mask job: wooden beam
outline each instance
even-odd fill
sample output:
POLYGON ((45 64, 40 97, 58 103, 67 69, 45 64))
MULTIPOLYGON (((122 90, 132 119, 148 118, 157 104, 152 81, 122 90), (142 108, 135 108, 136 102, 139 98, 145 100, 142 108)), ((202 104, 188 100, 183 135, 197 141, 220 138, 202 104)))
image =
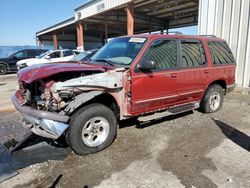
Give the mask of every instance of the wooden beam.
POLYGON ((127 4, 127 6, 126 11, 127 9, 127 35, 133 35, 134 31, 134 3, 133 1, 127 4))
POLYGON ((58 42, 57 35, 56 33, 53 33, 53 45, 55 50, 59 48, 58 42))

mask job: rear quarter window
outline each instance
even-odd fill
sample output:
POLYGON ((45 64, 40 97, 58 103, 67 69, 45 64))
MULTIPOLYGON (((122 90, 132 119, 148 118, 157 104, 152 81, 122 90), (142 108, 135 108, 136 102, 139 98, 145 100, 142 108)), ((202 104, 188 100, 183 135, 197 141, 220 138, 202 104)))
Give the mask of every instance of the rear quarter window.
POLYGON ((235 64, 235 60, 233 55, 227 43, 225 42, 208 42, 208 45, 212 56, 213 62, 213 64, 217 65, 230 64, 235 64))
POLYGON ((68 50, 67 51, 63 51, 63 56, 65 57, 74 55, 73 52, 74 51, 68 50))

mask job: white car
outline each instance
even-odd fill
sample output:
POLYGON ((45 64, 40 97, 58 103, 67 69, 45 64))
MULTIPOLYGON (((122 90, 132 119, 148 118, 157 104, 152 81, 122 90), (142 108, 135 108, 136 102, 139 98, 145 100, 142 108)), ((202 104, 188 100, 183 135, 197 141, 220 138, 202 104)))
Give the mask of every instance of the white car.
POLYGON ((26 59, 18 61, 16 65, 17 65, 18 70, 19 70, 25 67, 39 64, 50 63, 65 61, 69 61, 71 59, 76 55, 72 50, 65 49, 63 50, 54 50, 48 51, 40 55, 35 58, 26 59))

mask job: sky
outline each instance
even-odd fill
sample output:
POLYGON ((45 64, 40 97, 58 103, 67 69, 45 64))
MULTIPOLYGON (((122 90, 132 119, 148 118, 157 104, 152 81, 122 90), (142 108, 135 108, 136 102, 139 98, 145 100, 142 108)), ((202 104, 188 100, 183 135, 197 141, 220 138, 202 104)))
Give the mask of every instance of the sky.
POLYGON ((19 45, 36 45, 35 37, 35 33, 43 29, 73 16, 74 14, 73 9, 83 4, 87 0, 0 0, 0 46, 19 45))
MULTIPOLYGON (((35 35, 37 31, 39 31, 57 23, 73 16, 74 14, 74 8, 78 7, 88 0, 0 0, 0 46, 31 45, 36 45, 35 35)), ((197 34, 197 27, 189 27, 187 28, 181 29, 182 32, 186 34, 197 34)), ((173 29, 176 30, 181 31, 178 29, 173 29)))

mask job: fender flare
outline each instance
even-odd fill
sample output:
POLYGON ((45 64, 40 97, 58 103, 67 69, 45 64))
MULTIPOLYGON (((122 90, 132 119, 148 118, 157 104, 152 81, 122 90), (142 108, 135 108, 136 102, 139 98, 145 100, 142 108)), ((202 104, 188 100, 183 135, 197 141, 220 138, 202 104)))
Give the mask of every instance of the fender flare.
POLYGON ((97 96, 98 96, 104 93, 104 91, 91 91, 87 93, 83 93, 81 94, 76 96, 74 100, 70 102, 68 106, 64 109, 65 113, 69 115, 70 114, 72 114, 75 110, 76 109, 82 105, 83 104, 89 101, 97 96))

